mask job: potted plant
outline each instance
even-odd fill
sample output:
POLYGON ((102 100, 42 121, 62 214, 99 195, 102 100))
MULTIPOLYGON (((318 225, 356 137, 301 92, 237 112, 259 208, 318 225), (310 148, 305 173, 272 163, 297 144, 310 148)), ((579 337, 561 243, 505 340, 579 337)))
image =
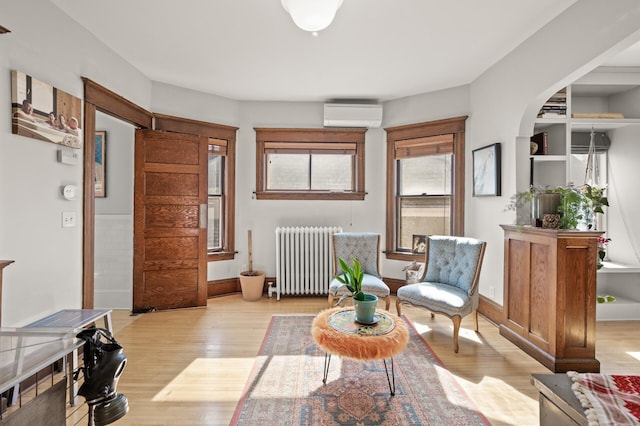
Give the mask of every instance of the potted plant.
POLYGON ((576 229, 582 226, 587 229, 592 229, 595 214, 604 212, 602 207, 609 205, 607 198, 604 194, 605 188, 597 187, 586 184, 578 187, 571 184, 567 186, 550 186, 540 187, 532 185, 529 190, 516 193, 507 207, 511 211, 522 207, 527 203, 531 203, 532 226, 540 226, 545 214, 560 214, 559 228, 564 229, 576 229))
POLYGON ((561 187, 549 186, 541 187, 532 185, 527 191, 518 192, 511 197, 511 202, 507 205, 507 209, 517 211, 523 208, 530 203, 531 214, 531 225, 535 227, 541 227, 545 214, 557 214, 562 201, 561 187))
POLYGON ((248 271, 242 271, 240 274, 240 281, 243 299, 247 301, 258 301, 262 296, 264 288, 264 283, 265 275, 264 271, 254 271, 252 263, 252 240, 251 229, 248 232, 248 247, 249 267, 248 271))
MULTIPOLYGON (((353 266, 349 266, 341 257, 338 260, 343 273, 335 277, 350 291, 353 301, 356 321, 366 324, 374 323, 375 310, 378 302, 378 297, 372 294, 362 292, 362 283, 364 276, 364 272, 359 261, 354 258, 352 262, 353 266)), ((337 304, 338 304, 349 295, 343 295, 337 304)))

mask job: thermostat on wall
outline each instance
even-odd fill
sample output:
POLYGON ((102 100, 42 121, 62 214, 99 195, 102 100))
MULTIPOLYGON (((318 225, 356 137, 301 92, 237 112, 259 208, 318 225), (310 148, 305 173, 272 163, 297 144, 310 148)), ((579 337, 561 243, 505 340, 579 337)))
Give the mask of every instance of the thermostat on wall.
POLYGON ((65 199, 70 200, 72 200, 76 198, 77 191, 77 187, 73 185, 64 185, 62 189, 62 193, 65 199))
POLYGON ((79 160, 79 153, 77 150, 69 149, 59 149, 57 152, 57 161, 64 164, 74 165, 78 164, 79 160))

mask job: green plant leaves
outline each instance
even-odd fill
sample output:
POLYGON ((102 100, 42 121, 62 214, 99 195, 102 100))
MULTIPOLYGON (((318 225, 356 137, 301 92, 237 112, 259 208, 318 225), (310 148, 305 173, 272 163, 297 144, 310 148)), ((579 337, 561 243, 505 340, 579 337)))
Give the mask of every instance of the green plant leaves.
POLYGON ((352 259, 353 267, 349 266, 342 258, 337 258, 343 273, 340 275, 335 276, 351 293, 354 299, 359 300, 363 300, 362 285, 364 274, 362 267, 359 261, 354 258, 352 259))

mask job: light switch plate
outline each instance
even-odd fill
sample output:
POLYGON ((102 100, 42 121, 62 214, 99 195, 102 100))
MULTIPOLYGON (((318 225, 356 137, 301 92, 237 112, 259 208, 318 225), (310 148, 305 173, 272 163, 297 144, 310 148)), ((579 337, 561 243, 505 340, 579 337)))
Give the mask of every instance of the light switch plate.
POLYGON ((76 225, 76 212, 62 212, 62 227, 64 228, 71 227, 75 227, 76 225))

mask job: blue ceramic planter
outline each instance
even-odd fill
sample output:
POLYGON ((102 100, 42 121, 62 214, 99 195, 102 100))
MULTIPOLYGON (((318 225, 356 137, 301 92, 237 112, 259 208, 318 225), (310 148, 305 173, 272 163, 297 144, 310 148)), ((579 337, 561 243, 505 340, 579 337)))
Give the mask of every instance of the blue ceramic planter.
POLYGON ((377 296, 370 294, 364 294, 365 300, 359 300, 353 299, 355 314, 356 321, 363 323, 374 323, 374 318, 375 312, 378 300, 377 296))

